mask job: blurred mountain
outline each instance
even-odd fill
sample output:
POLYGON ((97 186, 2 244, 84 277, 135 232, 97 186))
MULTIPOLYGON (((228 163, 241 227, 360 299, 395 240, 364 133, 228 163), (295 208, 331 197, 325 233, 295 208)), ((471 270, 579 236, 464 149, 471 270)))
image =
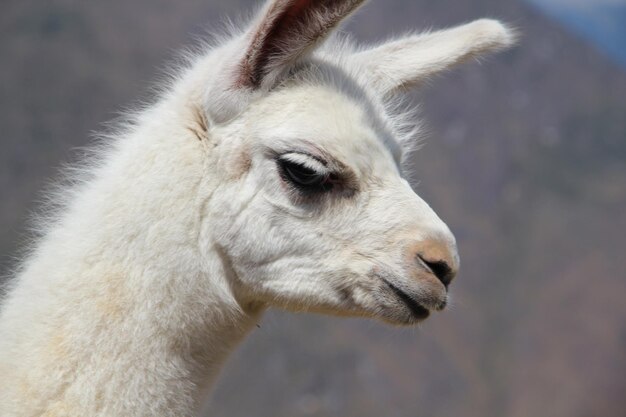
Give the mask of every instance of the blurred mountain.
MULTIPOLYGON (((522 32, 520 47, 479 64, 472 63, 437 80, 414 96, 432 132, 426 146, 412 160, 412 177, 419 179, 417 189, 457 234, 463 266, 453 288, 454 306, 417 329, 396 329, 373 322, 271 312, 228 363, 209 410, 213 416, 346 416, 583 417, 622 417, 626 387, 626 277, 624 273, 626 209, 626 73, 595 50, 520 0, 426 1, 372 1, 347 26, 359 40, 370 41, 417 28, 449 26, 484 16, 506 19, 522 32)), ((0 6, 0 245, 2 272, 8 272, 26 226, 27 213, 35 207, 39 192, 61 163, 76 158, 72 148, 88 145, 88 135, 114 116, 118 109, 148 96, 150 82, 175 51, 217 24, 222 16, 238 16, 257 3, 250 1, 151 0, 88 2, 74 0, 5 0, 0 6)))

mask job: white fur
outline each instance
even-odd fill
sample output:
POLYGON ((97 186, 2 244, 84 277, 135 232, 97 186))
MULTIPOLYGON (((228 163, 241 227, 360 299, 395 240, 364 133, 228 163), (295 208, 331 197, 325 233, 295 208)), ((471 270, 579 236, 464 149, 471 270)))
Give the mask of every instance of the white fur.
MULTIPOLYGON (((444 307, 447 289, 418 258, 447 262, 453 275, 459 264, 451 231, 401 177, 402 136, 406 126, 394 112, 390 94, 400 85, 417 82, 465 58, 509 44, 510 33, 499 23, 483 21, 446 31, 398 40, 369 50, 332 37, 316 49, 328 33, 319 33, 319 39, 293 36, 295 44, 273 52, 271 64, 258 86, 236 84, 237 64, 263 19, 263 14, 249 28, 194 58, 154 105, 138 113, 100 152, 101 161, 77 172, 77 182, 56 195, 61 208, 47 221, 45 230, 20 269, 3 303, 0 319, 0 416, 196 416, 224 359, 269 307, 376 318, 401 325, 420 321, 385 280, 431 311, 444 307), (324 166, 347 176, 329 193, 305 198, 279 175, 276 157, 295 152, 289 159, 319 171, 324 166)), ((319 1, 302 2, 310 9, 301 21, 336 18, 332 10, 320 9, 319 1)), ((294 1, 275 0, 277 7, 290 8, 294 1)), ((327 8, 337 7, 344 2, 334 1, 327 8)))

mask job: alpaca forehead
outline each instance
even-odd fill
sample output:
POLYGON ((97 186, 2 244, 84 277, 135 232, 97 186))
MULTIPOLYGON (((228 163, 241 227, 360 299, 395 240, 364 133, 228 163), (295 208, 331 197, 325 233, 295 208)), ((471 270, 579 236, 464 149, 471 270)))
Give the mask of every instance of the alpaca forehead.
POLYGON ((399 145, 386 125, 384 111, 376 112, 375 107, 365 99, 356 99, 343 92, 329 86, 310 84, 288 86, 276 91, 259 102, 253 116, 257 120, 256 125, 258 136, 270 141, 300 140, 315 144, 333 156, 349 163, 353 161, 368 165, 375 165, 376 161, 381 160, 398 162, 399 145), (256 118, 256 114, 264 116, 256 118))

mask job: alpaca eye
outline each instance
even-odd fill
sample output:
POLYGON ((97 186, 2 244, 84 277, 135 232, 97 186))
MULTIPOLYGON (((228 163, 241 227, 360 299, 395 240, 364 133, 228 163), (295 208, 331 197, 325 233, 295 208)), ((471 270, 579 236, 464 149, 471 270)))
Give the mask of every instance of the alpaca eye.
POLYGON ((319 172, 303 164, 287 159, 279 158, 278 163, 280 170, 281 176, 301 191, 311 193, 328 191, 332 188, 332 184, 329 180, 329 173, 325 172, 319 172))

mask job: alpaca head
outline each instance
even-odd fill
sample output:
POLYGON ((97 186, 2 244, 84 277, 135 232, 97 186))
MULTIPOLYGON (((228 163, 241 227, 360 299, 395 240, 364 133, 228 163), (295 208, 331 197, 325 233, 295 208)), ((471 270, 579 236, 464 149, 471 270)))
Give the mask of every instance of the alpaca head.
POLYGON ((372 317, 398 324, 412 324, 445 307, 448 287, 458 270, 459 262, 455 240, 447 226, 413 190, 403 176, 400 163, 404 149, 400 127, 389 103, 406 88, 465 59, 507 46, 512 41, 510 32, 498 22, 483 20, 448 30, 402 38, 370 49, 355 49, 340 41, 323 42, 334 27, 363 2, 358 0, 271 0, 248 30, 223 51, 224 59, 214 69, 203 105, 211 135, 217 141, 218 167, 224 176, 218 188, 220 200, 213 205, 210 238, 228 260, 232 268, 232 287, 242 301, 295 310, 372 317))

